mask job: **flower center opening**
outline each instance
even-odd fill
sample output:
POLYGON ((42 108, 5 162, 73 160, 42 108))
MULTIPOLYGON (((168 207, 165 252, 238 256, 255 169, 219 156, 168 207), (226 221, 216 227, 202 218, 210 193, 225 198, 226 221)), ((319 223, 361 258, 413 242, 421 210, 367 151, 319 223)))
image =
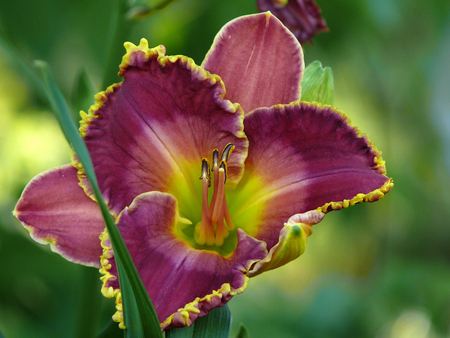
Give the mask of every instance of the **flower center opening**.
POLYGON ((225 194, 225 185, 227 178, 227 163, 232 151, 234 147, 233 143, 225 146, 219 160, 219 153, 216 148, 213 152, 211 169, 206 158, 202 160, 202 174, 200 178, 202 181, 202 208, 201 221, 196 224, 194 238, 197 244, 211 246, 222 246, 225 238, 229 236, 229 231, 235 229, 228 207, 225 194), (209 199, 208 192, 211 185, 211 171, 214 179, 213 193, 210 204, 208 204, 209 199))

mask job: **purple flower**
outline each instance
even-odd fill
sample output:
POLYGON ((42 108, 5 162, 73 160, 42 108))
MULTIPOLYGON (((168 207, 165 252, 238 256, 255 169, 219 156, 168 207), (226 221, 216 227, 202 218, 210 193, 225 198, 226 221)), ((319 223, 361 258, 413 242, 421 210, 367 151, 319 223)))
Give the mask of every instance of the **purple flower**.
MULTIPOLYGON (((163 45, 150 50, 144 38, 138 47, 128 42, 119 73, 125 80, 96 95, 96 101, 87 114, 82 112, 81 132, 91 155, 100 187, 154 305, 163 329, 190 325, 197 317, 206 315, 212 308, 221 306, 246 288, 249 278, 287 263, 303 253, 312 225, 320 222, 325 213, 363 202, 373 202, 383 197, 392 187, 392 180, 385 176, 384 162, 375 147, 351 125, 346 116, 334 107, 300 102, 300 87, 304 66, 302 50, 294 36, 269 12, 235 19, 220 30, 201 67, 185 56, 166 56, 163 45)), ((113 317, 124 328, 121 294, 114 254, 99 210, 81 164, 74 155, 72 164, 51 170, 37 176, 29 183, 16 207, 15 214, 37 242, 50 244, 53 250, 72 262, 99 267, 103 276, 102 293, 108 297, 116 297, 117 312, 113 317)))

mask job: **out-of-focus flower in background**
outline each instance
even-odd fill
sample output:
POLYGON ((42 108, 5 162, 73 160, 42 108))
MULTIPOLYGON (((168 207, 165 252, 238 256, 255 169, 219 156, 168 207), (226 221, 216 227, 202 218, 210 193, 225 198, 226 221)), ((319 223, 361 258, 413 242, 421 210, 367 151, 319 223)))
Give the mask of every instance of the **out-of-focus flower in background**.
POLYGON ((321 14, 321 11, 318 5, 312 0, 257 0, 257 6, 260 11, 269 11, 280 19, 283 23, 297 38, 301 44, 304 44, 311 41, 314 36, 321 32, 328 32, 328 28, 324 19, 321 14))

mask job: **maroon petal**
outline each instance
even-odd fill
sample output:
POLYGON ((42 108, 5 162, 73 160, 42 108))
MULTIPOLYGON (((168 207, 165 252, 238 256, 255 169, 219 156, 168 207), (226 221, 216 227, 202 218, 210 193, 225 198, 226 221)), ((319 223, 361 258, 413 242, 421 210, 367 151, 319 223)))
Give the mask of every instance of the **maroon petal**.
POLYGON ((286 27, 295 35, 301 44, 305 44, 308 40, 310 42, 315 35, 321 32, 327 32, 328 28, 325 21, 321 15, 321 11, 317 4, 312 0, 287 0, 283 1, 267 0, 257 0, 258 9, 263 12, 269 11, 281 20, 286 27), (287 4, 277 4, 277 2, 287 2, 287 4))
POLYGON ((26 187, 15 209, 14 214, 28 231, 33 239, 42 244, 50 244, 52 250, 60 254, 65 258, 73 262, 91 266, 100 267, 100 256, 102 252, 99 237, 105 227, 101 213, 97 203, 87 196, 78 183, 77 170, 69 164, 46 172, 35 177, 26 187))
MULTIPOLYGON (((251 231, 241 227, 251 235, 268 243, 269 250, 276 242, 281 228, 292 215, 316 209, 324 213, 336 209, 344 208, 357 203, 377 201, 392 188, 392 181, 384 175, 385 169, 381 155, 365 136, 361 136, 358 130, 350 125, 348 119, 340 112, 331 106, 321 106, 302 102, 297 104, 275 106, 270 109, 260 109, 245 117, 245 131, 250 143, 249 154, 245 164, 246 172, 241 182, 251 186, 259 187, 243 206, 229 208, 239 208, 244 211, 236 213, 245 218, 245 211, 262 210, 258 220, 259 224, 251 231)), ((236 217, 235 224, 241 224, 240 220, 236 217)))
POLYGON ((238 102, 247 114, 257 107, 269 107, 276 104, 287 103, 298 100, 300 96, 300 84, 304 67, 303 54, 301 47, 295 38, 281 23, 277 18, 268 13, 239 17, 225 25, 215 38, 213 45, 205 58, 202 66, 211 72, 220 76, 226 85, 226 94, 225 98, 233 102, 238 102))
MULTIPOLYGON (((179 216, 177 202, 173 195, 157 192, 150 192, 138 196, 129 207, 121 213, 118 226, 144 284, 154 305, 163 329, 174 327, 190 325, 197 317, 206 315, 212 308, 223 306, 234 295, 244 291, 248 280, 247 273, 252 265, 267 255, 265 244, 246 235, 242 230, 238 230, 239 243, 236 249, 230 256, 225 258, 214 252, 202 250, 195 250, 177 236, 179 216)), ((121 303, 121 298, 117 276, 117 270, 106 232, 102 242, 105 249, 102 261, 104 278, 103 293, 111 298, 114 294, 121 303)), ((119 311, 113 319, 121 321, 121 306, 118 306, 119 311)))
POLYGON ((113 211, 117 214, 137 196, 142 193, 154 190, 168 192, 181 187, 192 196, 198 195, 198 178, 201 172, 202 158, 210 158, 215 147, 221 151, 229 143, 233 143, 235 148, 228 164, 230 182, 237 183, 243 172, 243 164, 247 154, 248 143, 243 132, 243 112, 238 106, 222 99, 224 92, 223 84, 218 76, 210 74, 198 66, 189 58, 180 56, 168 57, 164 56, 164 46, 149 50, 146 39, 142 39, 140 45, 126 44, 127 52, 120 67, 125 82, 110 87, 107 91, 96 95, 97 104, 91 107, 89 115, 84 114, 81 128, 95 168, 100 188, 113 211))

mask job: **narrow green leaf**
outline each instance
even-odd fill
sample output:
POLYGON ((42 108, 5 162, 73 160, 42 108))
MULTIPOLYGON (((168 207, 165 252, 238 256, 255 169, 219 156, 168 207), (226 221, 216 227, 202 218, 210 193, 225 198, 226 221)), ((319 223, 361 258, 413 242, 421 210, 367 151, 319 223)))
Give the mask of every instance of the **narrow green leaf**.
POLYGON ((93 337, 97 332, 100 319, 100 312, 98 308, 92 304, 98 304, 103 296, 98 291, 98 287, 100 283, 99 278, 99 273, 98 269, 91 267, 81 267, 82 282, 79 300, 79 308, 77 312, 76 328, 74 338, 80 338, 93 337))
POLYGON ((104 218, 113 248, 118 269, 124 312, 124 317, 127 328, 124 333, 126 337, 162 337, 160 326, 156 313, 123 240, 104 200, 99 188, 90 156, 86 146, 83 140, 79 134, 70 116, 70 111, 68 105, 51 76, 48 64, 42 61, 35 61, 35 65, 41 70, 44 81, 44 88, 48 98, 53 108, 57 114, 62 128, 67 138, 76 152, 84 168, 104 218))
POLYGON ((250 338, 250 336, 247 329, 244 325, 244 324, 241 323, 240 326, 238 334, 237 333, 236 338, 250 338))
POLYGON ((189 327, 179 328, 173 328, 165 331, 165 337, 168 338, 193 338, 194 336, 194 330, 196 323, 195 321, 194 324, 189 327))
POLYGON ((201 317, 196 320, 191 327, 179 328, 170 329, 166 331, 166 338, 229 338, 232 320, 232 316, 227 304, 222 307, 213 309, 207 316, 201 317))
POLYGON ((200 318, 196 320, 194 330, 194 338, 228 338, 230 334, 231 325, 232 321, 232 316, 227 304, 222 307, 216 308, 211 311, 208 315, 200 318))
POLYGON ((130 2, 130 8, 126 15, 127 19, 133 19, 135 20, 144 19, 158 11, 163 9, 176 0, 162 0, 155 4, 154 5, 150 4, 148 0, 134 0, 130 2))
POLYGON ((123 337, 124 333, 118 326, 117 323, 112 320, 108 323, 108 324, 101 332, 97 337, 98 338, 119 338, 123 337))
POLYGON ((334 80, 332 71, 330 67, 322 68, 322 64, 318 61, 314 61, 306 67, 303 77, 301 85, 302 89, 301 101, 313 102, 313 101, 325 104, 332 105, 334 97, 334 80))
POLYGON ((93 97, 98 91, 95 87, 92 80, 86 71, 83 68, 78 74, 75 81, 74 86, 72 89, 71 98, 71 105, 74 109, 77 115, 75 120, 78 121, 79 117, 78 112, 81 110, 86 109, 92 105, 93 97))

